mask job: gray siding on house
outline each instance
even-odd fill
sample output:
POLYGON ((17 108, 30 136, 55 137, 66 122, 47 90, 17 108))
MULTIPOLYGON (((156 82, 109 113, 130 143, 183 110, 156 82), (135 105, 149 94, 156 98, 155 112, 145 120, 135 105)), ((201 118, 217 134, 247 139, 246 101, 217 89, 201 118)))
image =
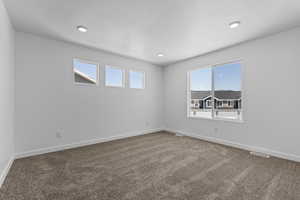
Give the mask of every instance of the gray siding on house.
MULTIPOLYGON (((221 90, 217 90, 219 91, 215 91, 214 97, 215 95, 214 101, 215 109, 241 109, 241 91, 221 90)), ((191 107, 197 109, 211 109, 213 104, 209 103, 212 101, 212 96, 210 91, 191 91, 191 107)))

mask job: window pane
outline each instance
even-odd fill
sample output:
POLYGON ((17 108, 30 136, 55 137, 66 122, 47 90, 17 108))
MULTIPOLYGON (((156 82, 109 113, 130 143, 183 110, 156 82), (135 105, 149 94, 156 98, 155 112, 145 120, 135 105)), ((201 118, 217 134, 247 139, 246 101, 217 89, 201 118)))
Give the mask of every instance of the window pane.
POLYGON ((144 72, 142 72, 130 71, 129 74, 130 82, 129 80, 130 88, 132 88, 143 89, 144 87, 144 72))
POLYGON ((214 67, 213 69, 214 71, 215 105, 215 117, 225 119, 235 119, 242 120, 242 110, 241 75, 241 63, 229 63, 231 64, 226 64, 214 67))
POLYGON ((121 69, 110 67, 107 66, 105 72, 105 84, 106 86, 123 87, 123 70, 121 69))
POLYGON ((97 84, 97 74, 98 68, 97 64, 93 64, 87 61, 80 60, 76 59, 73 60, 73 65, 74 79, 75 83, 92 84, 97 84))
POLYGON ((211 84, 212 82, 211 77, 212 79, 212 72, 211 68, 203 68, 205 69, 201 69, 195 70, 190 72, 190 101, 189 112, 189 116, 193 117, 197 117, 212 118, 212 99, 211 92, 212 88, 211 84))

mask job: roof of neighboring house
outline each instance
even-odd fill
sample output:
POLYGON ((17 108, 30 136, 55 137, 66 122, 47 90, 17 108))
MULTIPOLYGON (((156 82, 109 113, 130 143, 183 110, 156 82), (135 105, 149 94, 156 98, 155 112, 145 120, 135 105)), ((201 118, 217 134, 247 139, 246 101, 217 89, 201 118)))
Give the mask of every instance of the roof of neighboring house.
MULTIPOLYGON (((240 99, 241 97, 241 91, 223 90, 217 90, 219 91, 215 91, 215 97, 219 99, 240 99)), ((205 99, 207 97, 211 95, 210 91, 191 91, 191 99, 205 99)))
POLYGON ((210 91, 191 91, 191 99, 203 99, 211 95, 210 91))
POLYGON ((91 83, 96 84, 96 80, 93 79, 89 77, 83 73, 75 69, 74 68, 75 78, 75 79, 79 81, 80 82, 87 83, 91 83))

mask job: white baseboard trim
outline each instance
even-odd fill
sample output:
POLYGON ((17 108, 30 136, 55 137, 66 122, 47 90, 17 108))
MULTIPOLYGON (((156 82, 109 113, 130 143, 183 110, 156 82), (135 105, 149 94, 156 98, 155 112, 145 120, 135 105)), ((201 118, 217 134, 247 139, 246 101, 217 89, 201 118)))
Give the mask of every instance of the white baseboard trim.
POLYGON ((15 154, 15 159, 23 158, 48 153, 66 150, 66 149, 70 149, 84 146, 111 141, 125 138, 152 133, 158 132, 164 130, 160 128, 156 128, 158 129, 152 129, 140 131, 132 132, 114 136, 106 138, 100 138, 89 140, 79 142, 68 144, 57 146, 50 147, 32 150, 30 151, 18 153, 15 154))
POLYGON ((14 157, 12 157, 8 162, 2 173, 0 175, 0 188, 1 188, 4 182, 6 177, 7 177, 9 171, 13 163, 14 159, 14 157))
POLYGON ((268 149, 254 146, 251 146, 226 140, 220 139, 213 137, 204 136, 199 134, 186 132, 185 131, 181 131, 169 129, 165 129, 165 131, 171 132, 177 134, 179 134, 191 137, 210 142, 215 143, 237 148, 248 151, 253 152, 257 152, 279 158, 297 162, 300 162, 300 156, 281 152, 268 149))

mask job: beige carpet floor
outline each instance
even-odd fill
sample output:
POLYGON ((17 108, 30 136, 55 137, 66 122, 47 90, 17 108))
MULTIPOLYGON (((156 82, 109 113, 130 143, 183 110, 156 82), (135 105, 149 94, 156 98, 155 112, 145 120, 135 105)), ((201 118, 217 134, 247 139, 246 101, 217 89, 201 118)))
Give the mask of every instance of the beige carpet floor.
POLYGON ((159 133, 151 134, 99 144, 53 153, 21 159, 15 161, 3 186, 0 190, 0 200, 7 200, 300 200, 300 164, 284 160, 273 158, 268 159, 252 156, 248 152, 187 137, 177 137, 164 131, 159 133))

